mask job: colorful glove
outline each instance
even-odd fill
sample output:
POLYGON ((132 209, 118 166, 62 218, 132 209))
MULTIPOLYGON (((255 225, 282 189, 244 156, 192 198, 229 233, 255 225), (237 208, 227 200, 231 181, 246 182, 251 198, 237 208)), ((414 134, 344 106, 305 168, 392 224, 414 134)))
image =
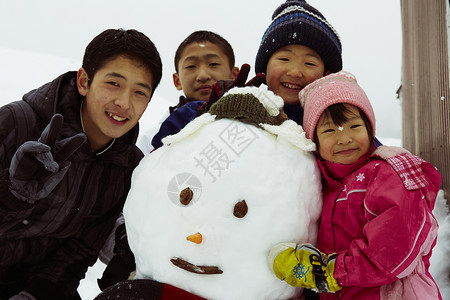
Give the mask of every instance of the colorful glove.
POLYGON ((56 142, 59 133, 63 122, 63 116, 56 113, 42 133, 38 141, 27 141, 18 148, 11 161, 9 172, 9 187, 11 191, 16 197, 29 203, 33 203, 38 200, 46 197, 62 179, 70 166, 70 162, 66 160, 83 145, 87 139, 83 132, 69 138, 56 142))
POLYGON ((208 101, 204 102, 206 103, 200 107, 199 111, 199 115, 208 111, 212 104, 213 104, 225 94, 229 90, 234 87, 238 87, 251 86, 259 87, 263 83, 265 83, 265 75, 261 73, 256 74, 256 76, 246 82, 250 69, 250 65, 246 64, 243 64, 235 80, 220 80, 213 84, 211 94, 208 101))
POLYGON ((319 292, 335 292, 341 289, 333 275, 334 274, 336 254, 334 253, 328 256, 310 244, 280 243, 271 248, 268 257, 269 266, 278 278, 285 281, 289 284, 296 287, 304 287, 319 292))

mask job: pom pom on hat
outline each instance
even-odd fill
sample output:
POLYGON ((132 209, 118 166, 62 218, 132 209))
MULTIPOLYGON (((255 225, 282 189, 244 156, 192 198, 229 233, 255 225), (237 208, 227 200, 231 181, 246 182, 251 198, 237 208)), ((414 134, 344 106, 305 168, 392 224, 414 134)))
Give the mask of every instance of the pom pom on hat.
POLYGON ((272 16, 272 22, 264 34, 256 57, 255 68, 255 73, 265 73, 269 59, 277 50, 285 46, 294 44, 306 46, 316 51, 324 61, 326 69, 335 72, 342 70, 342 48, 339 36, 332 26, 328 23, 324 16, 316 9, 303 0, 288 0, 278 7, 272 16))
POLYGON ((355 76, 348 72, 344 71, 330 74, 311 83, 299 92, 299 100, 304 110, 303 127, 306 133, 306 137, 312 140, 314 139, 314 134, 317 123, 320 117, 327 107, 337 103, 350 104, 360 108, 365 114, 369 120, 373 131, 373 136, 375 136, 375 117, 373 109, 367 96, 358 84, 355 76))

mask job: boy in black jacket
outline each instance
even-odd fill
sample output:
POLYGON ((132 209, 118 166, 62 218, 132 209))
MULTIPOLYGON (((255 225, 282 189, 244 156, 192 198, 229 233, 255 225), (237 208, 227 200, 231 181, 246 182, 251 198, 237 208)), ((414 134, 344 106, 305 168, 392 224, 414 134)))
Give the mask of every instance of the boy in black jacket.
POLYGON ((26 94, 22 100, 0 107, 0 299, 26 300, 79 299, 76 290, 89 265, 93 265, 121 210, 130 186, 131 174, 143 155, 135 145, 138 134, 138 121, 146 108, 161 78, 162 66, 159 53, 149 38, 135 30, 109 29, 96 36, 86 48, 82 67, 76 72, 68 72, 41 87, 26 94))
POLYGON ((235 65, 235 59, 234 52, 231 46, 222 36, 210 31, 201 30, 191 33, 178 47, 174 59, 175 73, 173 73, 173 82, 177 90, 183 91, 184 95, 180 96, 178 104, 169 108, 169 114, 163 123, 158 125, 158 127, 149 129, 140 136, 138 141, 138 145, 142 151, 146 154, 161 146, 161 139, 167 135, 177 133, 188 122, 197 117, 197 109, 202 105, 204 101, 208 100, 211 93, 213 84, 220 80, 230 79, 235 80, 240 70, 235 65), (181 113, 171 114, 179 108, 188 103, 192 103, 189 110, 185 110, 181 113))

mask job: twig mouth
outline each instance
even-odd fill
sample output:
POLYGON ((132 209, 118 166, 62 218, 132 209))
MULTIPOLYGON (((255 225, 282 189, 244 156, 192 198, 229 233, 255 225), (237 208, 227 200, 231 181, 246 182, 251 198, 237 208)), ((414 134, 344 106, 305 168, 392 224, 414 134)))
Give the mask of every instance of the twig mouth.
POLYGON ((175 257, 171 259, 171 262, 176 266, 187 271, 198 274, 210 275, 213 274, 222 274, 223 272, 219 267, 215 266, 197 266, 186 261, 180 258, 175 257))

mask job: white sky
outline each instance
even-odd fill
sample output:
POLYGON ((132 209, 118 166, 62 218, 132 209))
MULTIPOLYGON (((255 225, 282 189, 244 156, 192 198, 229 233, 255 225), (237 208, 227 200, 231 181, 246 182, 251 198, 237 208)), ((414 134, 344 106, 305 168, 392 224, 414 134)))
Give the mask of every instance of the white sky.
MULTIPOLYGON (((99 33, 108 28, 134 28, 148 35, 156 45, 162 57, 164 68, 163 78, 156 92, 161 97, 171 102, 176 102, 180 93, 173 86, 172 79, 174 54, 180 42, 192 32, 196 30, 211 30, 225 37, 234 48, 237 66, 248 62, 252 67, 252 76, 255 56, 262 36, 270 22, 272 14, 276 7, 285 1, 273 0, 230 0, 223 2, 200 0, 185 1, 181 0, 164 1, 142 0, 121 1, 117 0, 80 0, 73 2, 54 0, 0 0, 0 26, 3 30, 0 39, 0 48, 25 51, 24 58, 30 52, 66 59, 60 68, 56 67, 46 70, 45 59, 37 61, 16 61, 16 56, 0 55, 0 68, 14 68, 14 72, 1 72, 0 82, 23 86, 23 91, 14 100, 29 90, 51 80, 58 75, 70 69, 76 70, 80 66, 85 46, 99 33)), ((371 100, 377 117, 377 137, 401 137, 401 107, 395 93, 401 82, 401 34, 400 1, 386 0, 375 1, 361 0, 311 0, 307 2, 320 10, 339 33, 343 46, 344 69, 354 73, 371 100)), ((0 97, 6 93, 0 89, 0 97)))

